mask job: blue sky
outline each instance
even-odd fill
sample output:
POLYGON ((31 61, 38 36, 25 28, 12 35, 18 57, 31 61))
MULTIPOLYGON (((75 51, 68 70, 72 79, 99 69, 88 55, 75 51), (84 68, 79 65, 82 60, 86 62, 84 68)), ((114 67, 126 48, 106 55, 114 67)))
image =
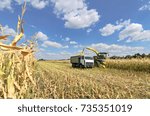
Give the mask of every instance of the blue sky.
MULTIPOLYGON (((76 54, 85 47, 92 47, 98 50, 98 51, 109 52, 110 55, 124 55, 138 53, 136 52, 149 54, 150 52, 150 4, 150 0, 110 0, 91 0, 27 0, 27 10, 24 18, 25 22, 24 26, 25 30, 25 37, 19 42, 21 43, 25 41, 26 39, 30 39, 33 35, 38 41, 39 46, 38 47, 39 49, 35 56, 38 58, 53 59, 57 59, 68 58, 72 55, 76 54)), ((17 16, 21 14, 21 6, 24 0, 0 0, 0 24, 2 24, 4 28, 5 34, 12 34, 12 36, 16 36, 15 35, 17 20, 17 16)), ((9 38, 8 44, 12 38, 9 38)), ((91 53, 87 51, 87 54, 91 54, 91 53)))

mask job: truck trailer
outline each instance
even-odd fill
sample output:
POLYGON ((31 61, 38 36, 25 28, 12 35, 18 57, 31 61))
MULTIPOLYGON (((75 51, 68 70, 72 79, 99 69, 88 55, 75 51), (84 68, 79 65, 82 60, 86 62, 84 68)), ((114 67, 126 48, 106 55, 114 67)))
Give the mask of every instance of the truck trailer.
POLYGON ((71 64, 72 62, 72 67, 76 67, 85 68, 93 68, 94 66, 94 61, 93 57, 87 56, 82 56, 78 55, 80 56, 72 56, 70 59, 71 64))

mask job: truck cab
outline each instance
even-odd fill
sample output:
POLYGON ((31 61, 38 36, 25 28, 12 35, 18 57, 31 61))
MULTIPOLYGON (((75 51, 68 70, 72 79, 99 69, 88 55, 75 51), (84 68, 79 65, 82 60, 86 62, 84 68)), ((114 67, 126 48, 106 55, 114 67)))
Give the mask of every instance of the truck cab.
POLYGON ((70 59, 71 64, 72 62, 72 67, 77 67, 86 68, 90 68, 94 67, 94 61, 93 57, 87 56, 72 56, 70 59))

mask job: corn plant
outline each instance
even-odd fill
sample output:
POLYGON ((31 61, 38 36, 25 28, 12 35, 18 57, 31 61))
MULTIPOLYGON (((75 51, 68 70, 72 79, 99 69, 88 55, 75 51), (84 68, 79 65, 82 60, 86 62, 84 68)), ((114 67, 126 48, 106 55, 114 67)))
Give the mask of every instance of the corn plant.
MULTIPOLYGON (((20 41, 24 34, 23 23, 23 17, 26 10, 26 3, 25 3, 22 8, 22 13, 21 17, 18 17, 17 32, 16 36, 15 37, 12 42, 8 45, 1 42, 0 43, 0 98, 26 98, 29 88, 33 88, 36 84, 33 77, 34 69, 34 64, 35 60, 34 55, 34 43, 30 41, 26 45, 22 46, 17 46, 17 43, 20 41)), ((7 38, 11 35, 3 35, 3 28, 0 24, 1 35, 0 36, 0 40, 7 40, 7 38)))

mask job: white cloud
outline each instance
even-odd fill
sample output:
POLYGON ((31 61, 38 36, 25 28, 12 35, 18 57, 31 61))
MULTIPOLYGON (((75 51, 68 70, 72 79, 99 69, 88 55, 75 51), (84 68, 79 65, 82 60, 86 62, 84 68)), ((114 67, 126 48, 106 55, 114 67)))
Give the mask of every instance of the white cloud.
POLYGON ((14 37, 16 35, 16 31, 12 28, 11 28, 7 25, 6 24, 3 28, 3 34, 6 35, 10 35, 14 37))
POLYGON ((30 1, 31 5, 35 8, 40 9, 46 8, 44 7, 48 6, 49 2, 49 0, 34 0, 30 1))
POLYGON ((20 5, 24 3, 26 1, 27 3, 31 1, 30 0, 13 0, 16 2, 20 5))
POLYGON ((51 41, 44 41, 42 45, 44 47, 49 47, 47 46, 58 48, 63 48, 63 46, 59 43, 51 41))
POLYGON ((121 56, 130 54, 141 53, 139 52, 143 53, 144 49, 144 47, 134 47, 122 45, 113 44, 109 45, 104 43, 96 43, 98 44, 93 44, 89 46, 93 48, 94 48, 100 52, 107 52, 111 55, 120 55, 121 56))
POLYGON ((0 10, 2 10, 6 9, 11 10, 13 8, 11 6, 12 0, 0 0, 0 10))
POLYGON ((62 48, 69 48, 69 46, 67 45, 62 48))
POLYGON ((88 28, 86 32, 89 33, 93 30, 90 28, 89 29, 88 28))
POLYGON ((34 25, 29 25, 33 28, 38 28, 34 25))
POLYGON ((55 6, 55 10, 57 11, 55 11, 58 15, 64 13, 69 13, 69 12, 84 8, 86 6, 85 1, 86 0, 65 0, 65 3, 64 0, 51 0, 52 4, 53 2, 55 6))
POLYGON ((107 24, 106 26, 101 29, 99 29, 100 32, 102 36, 107 36, 112 35, 115 31, 119 31, 120 30, 124 27, 130 24, 130 18, 129 20, 125 20, 124 22, 117 21, 116 24, 116 25, 111 24, 107 24))
POLYGON ((81 45, 74 45, 74 48, 82 48, 86 47, 86 46, 79 44, 81 45))
MULTIPOLYGON (((41 49, 41 51, 35 54, 38 54, 36 55, 38 59, 42 58, 49 59, 66 59, 70 58, 70 56, 77 54, 79 53, 77 52, 81 52, 82 48, 90 47, 95 49, 100 52, 108 52, 110 56, 116 55, 117 56, 134 55, 132 54, 139 53, 144 53, 145 50, 144 47, 139 47, 141 46, 135 47, 123 45, 111 44, 102 43, 98 43, 94 44, 94 43, 90 45, 79 45, 81 46, 77 48, 80 48, 80 50, 75 52, 69 53, 71 52, 65 51, 60 51, 59 53, 55 52, 56 53, 48 51, 41 49)), ((92 52, 93 51, 85 50, 85 55, 93 56, 96 54, 92 52)))
MULTIPOLYGON (((3 40, 1 41, 5 44, 10 44, 10 43, 14 37, 15 37, 17 33, 16 32, 12 27, 11 29, 8 25, 4 25, 6 26, 2 27, 2 30, 0 30, 0 35, 11 35, 6 39, 8 40, 3 40)), ((24 36, 25 36, 25 35, 24 34, 24 36)))
POLYGON ((99 16, 97 12, 95 12, 97 11, 93 9, 91 10, 84 9, 76 11, 75 11, 68 14, 65 14, 64 16, 64 20, 66 20, 65 25, 65 27, 70 28, 78 29, 82 28, 86 28, 89 27, 94 24, 99 20, 99 16))
POLYGON ((36 38, 34 39, 37 39, 41 41, 43 41, 48 40, 48 36, 42 32, 38 31, 40 32, 36 33, 34 37, 36 38))
POLYGON ((121 31, 119 33, 119 40, 117 41, 125 40, 126 38, 126 42, 139 41, 150 41, 150 30, 144 30, 142 25, 137 23, 131 23, 130 19, 122 22, 122 19, 119 23, 117 20, 116 25, 108 24, 106 26, 99 30, 100 31, 102 36, 107 36, 111 35, 117 31, 121 31))
POLYGON ((148 3, 144 5, 139 8, 139 11, 149 10, 150 12, 150 0, 148 3))
POLYGON ((125 29, 120 32, 119 36, 119 40, 123 40, 127 39, 127 42, 136 41, 141 41, 139 40, 144 41, 150 41, 150 30, 144 30, 142 25, 137 23, 133 23, 129 25, 128 25, 125 29))
POLYGON ((85 2, 85 0, 65 0, 65 3, 64 0, 52 0, 50 1, 54 4, 55 10, 55 14, 56 14, 61 17, 62 15, 62 19, 65 20, 65 27, 68 28, 78 29, 83 28, 89 27, 94 24, 98 21, 99 21, 100 16, 99 16, 98 12, 94 9, 92 9, 88 10, 88 8, 85 2))
POLYGON ((40 53, 41 52, 44 52, 46 50, 42 48, 39 48, 40 53))
POLYGON ((100 31, 102 36, 107 36, 111 35, 116 31, 121 29, 123 27, 119 25, 116 26, 111 24, 107 24, 106 26, 99 30, 100 31))
POLYGON ((14 1, 18 3, 18 5, 22 5, 24 2, 25 1, 28 3, 33 7, 37 9, 42 9, 49 5, 49 1, 51 0, 0 0, 0 10, 9 9, 7 10, 12 10, 12 2, 14 1))
POLYGON ((66 51, 63 51, 59 53, 62 55, 71 55, 71 53, 66 51))
POLYGON ((53 60, 62 59, 69 59, 71 55, 72 56, 74 54, 66 51, 62 51, 58 53, 50 52, 52 51, 46 51, 44 52, 37 52, 36 54, 36 58, 39 59, 49 59, 53 60))
POLYGON ((70 39, 71 38, 67 37, 63 40, 68 41, 70 41, 70 39))
MULTIPOLYGON (((63 45, 54 41, 52 41, 48 40, 48 36, 42 32, 39 31, 39 32, 35 34, 34 38, 43 42, 41 46, 43 47, 47 47, 51 46, 49 47, 60 48, 65 48, 66 49, 70 47, 67 45, 63 46, 63 45)), ((40 50, 42 50, 41 48, 40 50)), ((67 40, 68 40, 68 39, 67 38, 67 40)))
POLYGON ((70 41, 70 44, 74 45, 79 44, 75 41, 70 41))

